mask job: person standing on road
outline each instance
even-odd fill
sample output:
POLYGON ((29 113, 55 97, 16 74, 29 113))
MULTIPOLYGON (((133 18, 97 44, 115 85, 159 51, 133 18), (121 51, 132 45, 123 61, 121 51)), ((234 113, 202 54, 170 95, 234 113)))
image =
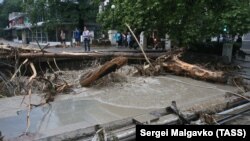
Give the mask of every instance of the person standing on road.
POLYGON ((60 36, 61 40, 61 44, 63 45, 64 48, 66 45, 66 36, 63 30, 61 30, 60 36))
POLYGON ((123 47, 127 47, 127 36, 125 32, 123 33, 122 34, 122 45, 123 47))
POLYGON ((122 43, 122 37, 121 33, 117 31, 115 35, 114 34, 115 41, 116 39, 117 46, 118 48, 121 47, 122 43))
POLYGON ((84 26, 84 30, 82 36, 83 36, 83 40, 85 49, 85 51, 90 51, 90 33, 86 26, 84 26))
POLYGON ((132 41, 132 37, 129 31, 127 34, 127 38, 126 36, 128 47, 131 48, 132 46, 131 45, 132 41))
POLYGON ((79 47, 80 45, 80 35, 81 37, 80 32, 77 27, 76 30, 74 32, 74 36, 76 44, 76 47, 79 47))

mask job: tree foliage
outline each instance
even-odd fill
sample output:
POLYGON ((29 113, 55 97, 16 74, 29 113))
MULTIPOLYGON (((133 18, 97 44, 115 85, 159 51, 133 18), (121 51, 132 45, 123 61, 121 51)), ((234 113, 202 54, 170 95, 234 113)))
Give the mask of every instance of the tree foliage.
POLYGON ((0 4, 0 28, 6 28, 4 27, 8 26, 8 19, 9 13, 14 12, 20 12, 22 8, 23 7, 19 4, 22 3, 22 0, 4 0, 3 3, 0 4))
POLYGON ((127 23, 136 28, 139 28, 145 31, 157 30, 163 34, 168 33, 171 39, 177 41, 181 44, 185 44, 202 41, 213 36, 223 33, 224 26, 226 26, 229 33, 234 34, 238 33, 242 34, 248 32, 250 29, 250 0, 181 0, 114 0, 106 7, 105 11, 98 15, 98 20, 106 29, 111 28, 112 23, 113 19, 117 29, 125 29, 124 23, 127 23), (116 7, 114 11, 110 8, 113 3, 116 7))
POLYGON ((34 0, 27 0, 25 1, 24 10, 27 12, 32 23, 36 23, 39 21, 46 21, 46 23, 47 27, 51 27, 53 28, 59 24, 67 24, 69 23, 81 27, 86 23, 84 22, 91 22, 95 21, 95 18, 97 14, 98 6, 98 5, 90 0, 81 0, 73 1, 67 0, 63 2, 60 1, 62 0, 38 0, 34 2, 34 0))

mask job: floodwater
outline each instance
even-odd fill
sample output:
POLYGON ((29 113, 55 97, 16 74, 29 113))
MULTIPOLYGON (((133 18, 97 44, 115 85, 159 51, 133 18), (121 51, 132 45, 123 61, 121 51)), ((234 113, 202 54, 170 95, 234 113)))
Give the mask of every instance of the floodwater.
MULTIPOLYGON (((225 91, 235 91, 235 88, 228 86, 218 84, 214 84, 195 80, 188 78, 169 75, 154 77, 134 77, 127 75, 127 72, 119 72, 119 80, 113 80, 113 82, 109 82, 105 79, 100 81, 98 85, 88 88, 82 88, 77 85, 70 94, 59 95, 54 102, 49 105, 32 109, 31 114, 31 124, 29 132, 33 134, 33 138, 44 137, 69 131, 98 124, 106 123, 112 121, 143 114, 156 109, 170 106, 171 101, 175 100, 178 106, 183 110, 188 109, 195 105, 197 105, 216 102, 216 100, 224 100, 225 91)), ((15 98, 1 99, 0 101, 1 105, 0 110, 0 130, 6 139, 16 137, 22 134, 26 128, 26 121, 27 111, 24 106, 19 107, 23 97, 15 98), (12 107, 9 105, 11 100, 12 107)), ((68 71, 67 73, 69 82, 77 84, 80 76, 82 72, 68 71)), ((35 95, 32 97, 40 97, 35 95)))
MULTIPOLYGON (((52 104, 41 107, 35 108, 30 112, 31 125, 29 131, 37 136, 47 136, 58 132, 55 130, 59 130, 58 134, 62 128, 64 131, 68 131, 73 130, 78 128, 82 128, 92 126, 97 124, 101 124, 121 119, 127 116, 131 116, 140 113, 144 113, 146 110, 123 108, 118 108, 110 105, 104 104, 94 100, 75 100, 70 99, 61 101, 52 104)), ((0 119, 0 130, 5 137, 10 138, 16 137, 22 134, 26 129, 26 121, 27 111, 25 110, 23 111, 19 111, 16 116, 6 117, 0 119)))

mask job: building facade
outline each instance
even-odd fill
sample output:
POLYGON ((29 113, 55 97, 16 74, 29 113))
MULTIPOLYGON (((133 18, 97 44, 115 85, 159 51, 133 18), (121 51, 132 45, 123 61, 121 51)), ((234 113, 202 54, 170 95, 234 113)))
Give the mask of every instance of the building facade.
MULTIPOLYGON (((36 6, 36 2, 40 2, 38 0, 34 0, 34 3, 29 1, 23 0, 25 6, 26 12, 14 12, 9 14, 9 25, 5 29, 5 35, 8 35, 7 39, 13 40, 17 42, 27 43, 31 42, 35 42, 37 41, 42 43, 53 42, 60 42, 60 31, 63 30, 66 34, 66 41, 72 42, 73 32, 75 28, 82 29, 84 25, 88 27, 88 29, 95 32, 100 30, 100 26, 94 22, 96 21, 89 18, 88 15, 84 17, 81 15, 83 11, 79 12, 80 3, 82 7, 84 7, 82 1, 76 0, 57 0, 57 6, 55 6, 55 3, 49 3, 49 0, 45 3, 44 7, 38 7, 43 10, 41 11, 38 10, 33 12, 39 12, 37 13, 32 13, 35 15, 39 15, 35 18, 31 17, 32 19, 29 20, 29 11, 32 11, 36 6), (33 20, 32 25, 30 20, 33 20), (71 3, 65 3, 69 1, 71 3), (73 9, 69 9, 69 7, 73 9)), ((91 2, 91 0, 88 1, 91 2)), ((95 17, 97 16, 92 16, 95 17)))
POLYGON ((25 43, 34 42, 38 41, 39 42, 48 42, 48 36, 47 32, 44 31, 42 26, 44 22, 41 21, 36 24, 36 26, 32 25, 29 21, 29 19, 26 13, 18 12, 13 12, 9 14, 9 20, 8 18, 9 24, 7 28, 5 28, 6 33, 7 31, 8 38, 16 42, 25 43))

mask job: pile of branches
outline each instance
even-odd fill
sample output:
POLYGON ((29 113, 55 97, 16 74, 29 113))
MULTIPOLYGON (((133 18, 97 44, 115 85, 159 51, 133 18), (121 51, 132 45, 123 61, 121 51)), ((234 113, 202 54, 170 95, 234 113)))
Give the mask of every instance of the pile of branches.
POLYGON ((60 78, 58 74, 56 73, 55 72, 53 76, 49 76, 43 75, 38 76, 35 66, 31 60, 30 62, 27 58, 15 71, 11 78, 6 76, 4 73, 0 73, 0 85, 5 85, 2 87, 0 87, 1 88, 0 92, 3 89, 7 89, 8 91, 6 96, 24 95, 23 100, 21 104, 23 104, 24 100, 28 97, 28 103, 25 103, 28 109, 27 116, 27 127, 25 133, 26 135, 28 132, 28 130, 30 126, 30 113, 33 107, 37 107, 52 102, 58 94, 63 93, 70 91, 73 85, 69 84, 64 80, 60 78), (43 88, 40 89, 45 93, 41 102, 41 103, 37 104, 33 104, 31 100, 31 97, 34 92, 34 89, 39 86, 43 88), (28 78, 21 75, 19 74, 22 74, 21 69, 23 66, 28 67, 31 69, 32 75, 28 78))

